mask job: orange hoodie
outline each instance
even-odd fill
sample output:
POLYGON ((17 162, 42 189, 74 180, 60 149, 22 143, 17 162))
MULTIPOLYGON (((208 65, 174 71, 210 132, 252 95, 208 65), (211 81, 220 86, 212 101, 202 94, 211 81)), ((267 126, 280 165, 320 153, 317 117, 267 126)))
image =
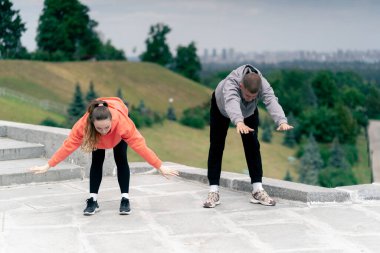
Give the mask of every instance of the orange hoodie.
MULTIPOLYGON (((97 149, 109 149, 115 147, 123 139, 130 147, 150 164, 157 169, 161 166, 162 162, 152 150, 148 148, 143 137, 136 128, 132 120, 128 116, 128 109, 124 104, 122 100, 116 97, 105 97, 97 99, 100 100, 106 101, 112 116, 111 130, 105 135, 101 136, 97 145, 97 149)), ((81 146, 83 139, 85 127, 87 123, 88 113, 85 113, 84 116, 75 123, 68 137, 63 144, 47 163, 52 167, 53 167, 65 159, 79 147, 81 146)))

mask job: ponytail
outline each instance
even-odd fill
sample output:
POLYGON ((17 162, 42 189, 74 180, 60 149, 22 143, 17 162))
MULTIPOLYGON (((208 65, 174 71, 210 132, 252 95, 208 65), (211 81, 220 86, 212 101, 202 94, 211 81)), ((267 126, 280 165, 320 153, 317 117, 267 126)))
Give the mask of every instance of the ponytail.
POLYGON ((112 116, 108 107, 108 106, 107 102, 100 100, 94 100, 89 103, 87 110, 88 114, 87 123, 84 130, 84 135, 83 142, 81 146, 82 150, 85 152, 91 152, 96 150, 96 146, 100 137, 100 136, 99 132, 95 129, 94 122, 94 121, 99 120, 112 119, 112 116))

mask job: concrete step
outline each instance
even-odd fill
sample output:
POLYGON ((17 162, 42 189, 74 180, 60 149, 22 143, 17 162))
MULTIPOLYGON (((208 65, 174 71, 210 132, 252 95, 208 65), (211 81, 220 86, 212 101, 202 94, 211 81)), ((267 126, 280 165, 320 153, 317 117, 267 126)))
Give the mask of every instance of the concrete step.
POLYGON ((15 140, 3 137, 0 137, 0 161, 11 160, 23 159, 32 158, 37 158, 43 156, 45 153, 44 146, 41 144, 30 143, 22 141, 15 140))
POLYGON ((66 180, 75 179, 82 179, 84 174, 84 168, 77 165, 63 162, 53 168, 50 168, 47 173, 39 174, 34 174, 28 171, 28 169, 34 166, 38 166, 43 165, 47 163, 47 159, 41 158, 35 158, 31 159, 12 160, 4 161, 0 161, 0 186, 5 186, 21 184, 26 184, 36 182, 49 182, 66 180))

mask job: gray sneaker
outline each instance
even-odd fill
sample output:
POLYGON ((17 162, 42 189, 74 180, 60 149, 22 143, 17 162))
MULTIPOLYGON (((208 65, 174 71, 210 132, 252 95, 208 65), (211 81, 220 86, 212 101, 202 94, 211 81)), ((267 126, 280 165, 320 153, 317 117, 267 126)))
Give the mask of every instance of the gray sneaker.
POLYGON ((207 198, 203 204, 203 207, 206 208, 214 208, 215 206, 220 204, 219 192, 209 192, 207 198))
POLYGON ((269 196, 265 190, 262 190, 252 193, 252 197, 250 200, 251 203, 260 204, 267 206, 275 206, 276 204, 276 202, 269 196))

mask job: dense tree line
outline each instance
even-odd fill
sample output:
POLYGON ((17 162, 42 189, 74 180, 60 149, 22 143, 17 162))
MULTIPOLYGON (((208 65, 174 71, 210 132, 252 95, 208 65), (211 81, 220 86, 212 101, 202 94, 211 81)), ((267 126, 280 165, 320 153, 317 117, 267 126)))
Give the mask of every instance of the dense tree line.
POLYGON ((29 53, 22 45, 20 40, 22 33, 26 31, 25 25, 22 21, 18 11, 12 9, 12 3, 8 0, 0 0, 0 15, 2 21, 0 27, 0 58, 7 59, 26 59, 50 61, 68 61, 97 60, 127 60, 123 50, 115 49, 110 40, 102 42, 99 35, 95 30, 98 24, 95 20, 91 19, 89 15, 89 8, 81 3, 77 0, 45 0, 42 12, 39 18, 36 40, 37 42, 37 51, 29 53))

